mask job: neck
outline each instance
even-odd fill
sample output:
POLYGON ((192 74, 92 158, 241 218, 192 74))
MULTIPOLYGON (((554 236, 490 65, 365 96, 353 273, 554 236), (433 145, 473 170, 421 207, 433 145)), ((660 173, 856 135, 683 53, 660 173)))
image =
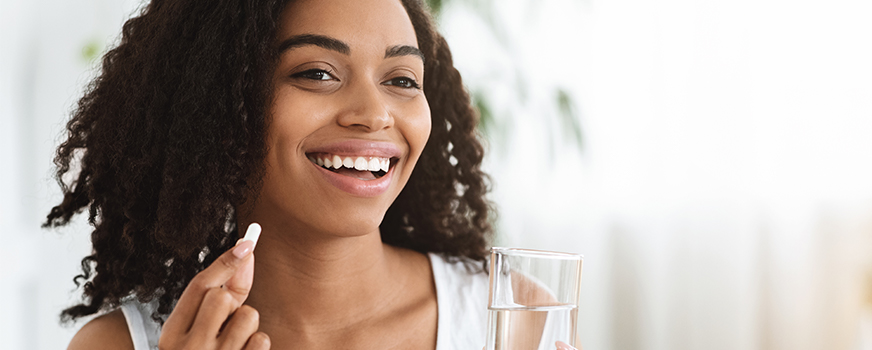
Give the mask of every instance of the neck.
POLYGON ((382 243, 378 231, 359 236, 341 237, 313 232, 283 231, 261 221, 264 230, 255 252, 255 279, 247 302, 261 313, 261 329, 276 327, 305 334, 314 334, 348 327, 375 316, 390 312, 391 303, 406 287, 407 281, 400 251, 382 243))

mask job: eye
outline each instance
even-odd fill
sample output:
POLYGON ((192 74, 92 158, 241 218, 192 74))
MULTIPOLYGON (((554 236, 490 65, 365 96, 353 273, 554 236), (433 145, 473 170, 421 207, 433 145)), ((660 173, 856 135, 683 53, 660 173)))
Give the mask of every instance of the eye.
POLYGON ((392 78, 383 84, 386 85, 395 86, 407 89, 420 89, 418 82, 411 78, 401 76, 401 77, 392 78))
POLYGON ((293 74, 292 77, 295 78, 300 78, 314 80, 322 81, 331 80, 338 80, 327 71, 322 69, 310 69, 305 71, 293 74))

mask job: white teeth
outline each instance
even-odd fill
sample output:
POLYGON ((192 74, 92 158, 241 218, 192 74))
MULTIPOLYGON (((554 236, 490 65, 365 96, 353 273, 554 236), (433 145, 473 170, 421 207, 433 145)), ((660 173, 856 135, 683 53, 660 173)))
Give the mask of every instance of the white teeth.
POLYGON ((362 157, 358 157, 354 162, 354 166, 355 170, 361 171, 365 171, 368 170, 368 162, 363 158, 362 157))
POLYGON ((372 157, 355 157, 357 158, 347 157, 343 158, 337 155, 325 155, 322 157, 309 157, 310 161, 322 167, 338 169, 343 167, 360 171, 372 171, 376 172, 381 171, 388 172, 390 169, 390 158, 372 157))
POLYGON ((377 158, 371 158, 367 165, 367 170, 372 171, 379 171, 381 168, 381 163, 379 159, 377 158))

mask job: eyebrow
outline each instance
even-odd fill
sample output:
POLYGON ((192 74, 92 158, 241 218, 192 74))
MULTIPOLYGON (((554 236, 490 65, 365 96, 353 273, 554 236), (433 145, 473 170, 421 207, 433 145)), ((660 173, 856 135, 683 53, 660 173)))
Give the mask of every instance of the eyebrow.
MULTIPOLYGON (((288 50, 299 47, 310 45, 321 47, 325 49, 341 53, 345 55, 350 55, 351 50, 349 45, 340 40, 327 36, 315 34, 303 34, 290 37, 281 42, 278 46, 278 53, 280 54, 288 50)), ((408 45, 396 45, 386 49, 384 58, 390 58, 410 55, 419 57, 423 62, 424 58, 423 53, 416 47, 408 45)))
POLYGON ((406 45, 399 45, 388 48, 386 51, 384 58, 389 58, 410 55, 419 57, 422 61, 425 59, 423 53, 417 48, 412 46, 406 45))
POLYGON ((350 47, 345 43, 337 39, 326 36, 313 34, 304 34, 291 37, 281 42, 278 47, 278 52, 281 54, 287 50, 303 46, 312 45, 318 46, 323 48, 341 53, 346 55, 350 55, 350 47))

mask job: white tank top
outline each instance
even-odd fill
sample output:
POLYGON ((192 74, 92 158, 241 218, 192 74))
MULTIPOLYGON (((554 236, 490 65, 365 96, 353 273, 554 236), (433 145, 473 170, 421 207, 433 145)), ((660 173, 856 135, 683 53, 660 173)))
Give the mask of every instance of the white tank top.
MULTIPOLYGON (((461 261, 449 262, 439 254, 429 254, 437 295, 438 313, 436 350, 453 350, 482 349, 485 345, 486 337, 488 290, 488 276, 477 269, 471 269, 477 262, 468 266, 461 261)), ((128 301, 121 304, 121 309, 126 319, 135 350, 151 350, 158 349, 158 341, 160 334, 160 324, 150 318, 157 305, 155 301, 145 304, 134 301, 128 301)))

